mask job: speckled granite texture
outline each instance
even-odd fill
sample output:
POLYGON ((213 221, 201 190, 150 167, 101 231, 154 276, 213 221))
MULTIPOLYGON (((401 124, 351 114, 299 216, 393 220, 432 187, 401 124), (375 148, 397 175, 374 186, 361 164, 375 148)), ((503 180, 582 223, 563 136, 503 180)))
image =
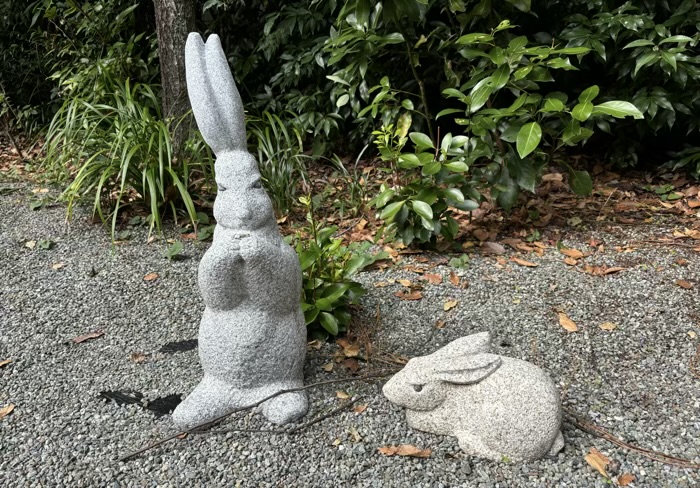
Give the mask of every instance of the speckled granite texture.
POLYGON ((414 358, 384 386, 383 392, 390 401, 406 408, 406 417, 410 427, 437 434, 456 436, 464 453, 497 461, 506 460, 534 460, 548 454, 555 455, 565 446, 560 430, 562 417, 560 395, 552 380, 543 370, 528 362, 491 353, 490 334, 484 332, 467 336, 453 341, 430 355, 414 358))
MULTIPOLYGON (((217 223, 212 244, 199 264, 199 287, 206 306, 199 328, 199 353, 204 375, 201 382, 173 413, 173 419, 180 428, 189 428, 222 415, 236 408, 252 404, 280 390, 302 386, 306 339, 306 330, 300 305, 301 271, 296 253, 283 240, 277 227, 270 199, 262 187, 256 161, 246 148, 243 106, 217 35, 211 35, 205 45, 198 33, 191 33, 186 44, 186 70, 189 95, 196 120, 204 138, 216 154, 216 178, 218 189, 213 212, 217 223)), ((270 421, 280 424, 290 422, 304 415, 308 408, 306 392, 294 392, 278 396, 262 404, 262 412, 270 421)))

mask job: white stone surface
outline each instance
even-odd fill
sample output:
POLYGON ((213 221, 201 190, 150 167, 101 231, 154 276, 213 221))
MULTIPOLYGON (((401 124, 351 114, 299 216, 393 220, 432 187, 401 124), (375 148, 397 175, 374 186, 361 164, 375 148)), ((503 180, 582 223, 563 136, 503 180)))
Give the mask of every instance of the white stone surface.
MULTIPOLYGON (((302 282, 300 265, 295 251, 284 242, 278 230, 270 199, 262 187, 256 160, 246 149, 243 106, 217 35, 211 35, 205 45, 198 33, 191 33, 186 43, 186 68, 189 97, 200 131, 216 155, 216 179, 218 191, 214 206, 214 215, 217 221, 212 245, 199 264, 199 285, 206 307, 199 328, 199 353, 204 375, 201 382, 173 413, 174 422, 183 429, 211 420, 236 408, 252 404, 279 390, 302 386, 306 339, 306 329, 300 304, 302 282)), ((280 424, 292 421, 304 415, 309 407, 305 391, 279 395, 262 405, 262 412, 270 421, 280 424)))
POLYGON ((529 362, 490 353, 490 333, 484 332, 460 338, 429 355, 411 359, 402 370, 390 379, 383 388, 384 395, 393 403, 406 408, 406 418, 410 427, 431 433, 456 436, 460 446, 466 454, 498 461, 507 459, 520 461, 537 459, 547 455, 555 455, 564 447, 564 440, 560 430, 562 413, 559 392, 548 374, 529 362))

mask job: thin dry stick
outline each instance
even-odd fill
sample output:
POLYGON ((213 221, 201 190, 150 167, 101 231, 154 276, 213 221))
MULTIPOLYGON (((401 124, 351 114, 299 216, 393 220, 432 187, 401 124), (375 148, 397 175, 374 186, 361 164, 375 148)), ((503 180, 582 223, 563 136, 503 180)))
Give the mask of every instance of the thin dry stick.
POLYGON ((698 366, 700 362, 700 344, 699 344, 696 351, 695 355, 691 358, 689 366, 691 371, 693 375, 699 379, 700 379, 700 372, 698 368, 698 366))
POLYGON ((281 429, 227 429, 211 430, 199 432, 192 432, 195 434, 217 434, 237 432, 240 433, 263 433, 286 434, 292 434, 305 429, 334 415, 339 412, 348 408, 364 397, 355 397, 332 410, 324 414, 323 414, 308 422, 287 430, 281 429))
POLYGON ((271 399, 283 394, 301 391, 320 386, 345 382, 358 381, 384 377, 397 372, 396 368, 395 370, 353 378, 344 378, 340 379, 323 381, 295 388, 281 390, 258 401, 248 406, 237 408, 212 420, 198 424, 189 429, 178 432, 162 439, 156 441, 140 449, 119 458, 119 461, 123 462, 151 449, 183 435, 191 433, 196 430, 200 430, 217 423, 233 414, 254 408, 271 399))
POLYGON ((638 453, 650 459, 663 463, 683 468, 694 469, 700 469, 700 465, 689 460, 672 456, 656 451, 644 448, 627 443, 600 427, 584 420, 568 409, 564 409, 568 416, 568 420, 579 429, 602 438, 618 446, 638 453))

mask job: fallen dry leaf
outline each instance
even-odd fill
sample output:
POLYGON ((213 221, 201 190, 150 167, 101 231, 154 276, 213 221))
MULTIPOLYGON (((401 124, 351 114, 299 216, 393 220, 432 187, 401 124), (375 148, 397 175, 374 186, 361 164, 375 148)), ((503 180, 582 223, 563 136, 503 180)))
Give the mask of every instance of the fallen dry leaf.
POLYGON ((387 286, 391 284, 392 283, 381 281, 374 284, 375 289, 376 288, 382 288, 387 286))
POLYGON ((564 263, 570 266, 576 266, 578 263, 579 262, 575 259, 571 257, 567 257, 564 259, 564 263))
POLYGON ((512 261, 521 266, 530 267, 535 267, 539 266, 538 264, 531 262, 515 257, 511 257, 511 261, 512 261))
POLYGON ((323 343, 322 342, 318 340, 315 340, 308 343, 307 346, 316 350, 318 350, 322 347, 323 343))
POLYGON ((176 436, 176 438, 181 440, 186 438, 188 435, 187 431, 182 433, 176 436))
POLYGON ((362 441, 362 437, 359 433, 355 427, 350 427, 347 432, 351 435, 352 439, 352 442, 357 443, 362 441))
POLYGON ((98 338, 104 335, 104 331, 94 331, 83 335, 76 337, 71 340, 71 342, 78 344, 92 339, 98 338))
POLYGON ((499 255, 503 254, 507 251, 504 246, 495 242, 488 241, 483 243, 481 247, 482 252, 486 254, 494 254, 499 255))
POLYGON ((692 283, 691 283, 687 280, 678 280, 675 282, 677 286, 678 286, 685 289, 691 289, 694 287, 692 283))
POLYGON ((412 284, 413 283, 409 280, 405 279, 401 279, 397 280, 397 282, 406 287, 410 287, 412 284))
POLYGON ((697 336, 696 332, 692 331, 688 331, 687 333, 688 335, 691 339, 695 339, 697 336))
POLYGON ((480 241, 486 241, 489 237, 489 232, 483 229, 476 229, 471 233, 480 241))
POLYGON ((366 410, 368 406, 367 404, 362 404, 364 405, 358 405, 352 408, 352 411, 356 413, 362 413, 366 410))
POLYGON ((617 481, 619 486, 626 486, 628 485, 635 480, 635 475, 634 475, 630 473, 624 473, 619 476, 617 481))
POLYGON ((335 341, 342 346, 342 352, 345 357, 353 358, 359 356, 360 352, 360 348, 359 344, 355 343, 350 343, 346 341, 342 342, 339 340, 335 341))
POLYGON ((419 291, 413 291, 409 293, 400 292, 396 292, 394 295, 398 297, 402 300, 411 301, 415 300, 419 300, 423 298, 422 293, 419 291))
POLYGON ((445 324, 445 321, 441 320, 437 320, 439 321, 436 321, 435 326, 436 328, 440 329, 444 328, 445 324))
POLYGON ((628 268, 618 267, 612 267, 608 268, 607 266, 596 266, 586 265, 583 267, 583 271, 594 276, 604 276, 620 272, 625 270, 628 268))
POLYGON ((689 264, 689 261, 685 259, 679 259, 675 261, 675 265, 676 264, 680 266, 685 266, 689 264))
POLYGON ((36 241, 35 240, 32 240, 25 242, 25 246, 30 249, 34 249, 36 245, 36 241))
POLYGON ((607 331, 612 331, 616 329, 617 325, 611 322, 605 322, 599 325, 600 329, 607 331))
POLYGON ((420 449, 413 445, 402 444, 397 446, 387 446, 378 448, 378 451, 382 454, 386 456, 394 456, 392 455, 426 458, 430 457, 433 451, 429 448, 424 449, 420 449))
POLYGON ((611 460, 595 448, 591 447, 589 453, 585 457, 586 462, 595 469, 602 475, 606 478, 610 478, 606 470, 607 467, 611 460))
POLYGON ((145 361, 147 357, 144 353, 140 352, 132 352, 130 356, 130 360, 135 363, 139 364, 144 362, 145 361))
POLYGON ((329 372, 333 371, 334 365, 334 363, 327 363, 320 367, 324 370, 324 371, 329 372))
POLYGON ((353 373, 356 373, 360 368, 360 366, 358 360, 353 358, 348 358, 350 359, 346 359, 342 362, 342 366, 344 367, 353 373))
POLYGON ((350 398, 350 395, 344 391, 340 390, 338 391, 336 391, 336 397, 340 399, 346 399, 350 398))
POLYGON ((544 174, 541 179, 542 182, 562 182, 563 180, 563 174, 559 173, 547 173, 549 174, 544 174))
POLYGON ((438 274, 424 274, 423 277, 425 279, 431 284, 437 285, 442 283, 443 279, 442 275, 438 274))
POLYGON ((143 280, 149 282, 156 280, 159 276, 158 274, 154 272, 150 272, 143 277, 143 280))
POLYGON ((193 232, 190 233, 182 234, 181 233, 181 237, 185 239, 192 240, 196 240, 197 238, 197 234, 193 232))
POLYGON ((448 311, 456 307, 458 303, 458 302, 453 300, 449 300, 445 302, 443 306, 444 311, 448 311))
POLYGON ((3 367, 7 365, 8 364, 12 363, 12 360, 8 359, 0 361, 0 367, 3 367))
POLYGON ((54 270, 58 270, 64 267, 66 265, 62 262, 57 262, 52 265, 52 269, 54 270))
POLYGON ((690 208, 695 208, 700 207, 700 200, 688 200, 687 203, 690 208))
POLYGON ((460 282, 460 279, 453 270, 450 272, 449 281, 455 286, 459 286, 460 282))
POLYGON ((579 330, 575 322, 568 317, 564 312, 557 312, 559 320, 559 324, 568 332, 575 332, 579 330))
POLYGON ((563 248, 559 250, 564 255, 574 259, 580 259, 584 257, 584 253, 579 250, 575 249, 569 249, 563 248))
POLYGON ((15 405, 13 404, 8 404, 7 406, 0 408, 0 419, 2 419, 8 415, 15 409, 15 405))

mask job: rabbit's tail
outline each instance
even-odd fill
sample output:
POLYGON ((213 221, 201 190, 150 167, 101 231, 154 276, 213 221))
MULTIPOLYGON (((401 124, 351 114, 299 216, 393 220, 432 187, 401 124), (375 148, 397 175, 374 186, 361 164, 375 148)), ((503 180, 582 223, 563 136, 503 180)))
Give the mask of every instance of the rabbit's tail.
POLYGON ((187 88, 194 115, 204 139, 216 154, 236 150, 247 151, 243 103, 235 84, 218 36, 212 33, 205 44, 198 33, 190 33, 186 43, 185 56, 187 88))

